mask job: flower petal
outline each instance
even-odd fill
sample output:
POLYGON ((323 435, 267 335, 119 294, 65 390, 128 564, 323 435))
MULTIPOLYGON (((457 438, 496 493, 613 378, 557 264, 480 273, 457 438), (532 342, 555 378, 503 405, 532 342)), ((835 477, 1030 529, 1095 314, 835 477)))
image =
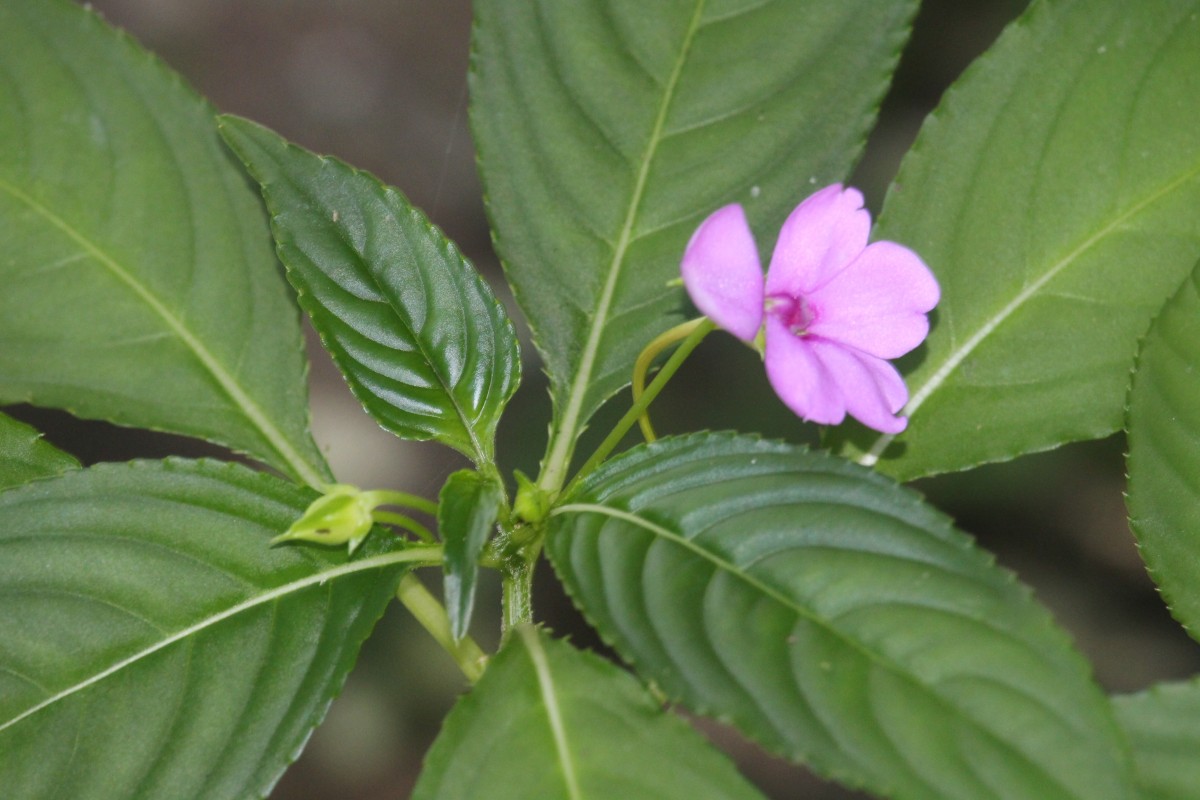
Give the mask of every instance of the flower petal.
POLYGON ((797 337, 776 317, 767 314, 765 325, 765 365, 769 381, 777 394, 787 407, 802 418, 820 424, 833 425, 843 422, 846 411, 846 401, 842 394, 838 381, 812 347, 813 339, 797 337))
POLYGON ((815 318, 808 329, 811 334, 842 343, 879 358, 892 359, 907 353, 923 341, 930 330, 926 314, 937 304, 940 294, 938 285, 931 272, 914 252, 894 242, 881 241, 872 244, 845 269, 806 298, 815 318))
POLYGON ((858 190, 835 184, 815 193, 800 203, 783 224, 767 273, 766 290, 768 295, 783 294, 793 297, 809 294, 827 283, 858 256, 866 246, 871 223, 869 213, 862 208, 863 198, 858 190))
POLYGON ((770 383, 785 404, 802 418, 821 424, 839 424, 848 413, 864 424, 883 433, 894 434, 904 430, 908 420, 894 415, 907 403, 908 394, 902 378, 890 363, 811 335, 802 337, 792 334, 782 322, 768 315, 766 323, 766 368, 770 383))
POLYGON ((886 434, 898 434, 906 428, 907 418, 894 416, 903 408, 908 399, 907 389, 900 374, 889 362, 835 343, 817 339, 814 343, 814 351, 834 377, 845 400, 847 413, 865 425, 886 434))
POLYGON ((764 278, 756 246, 743 209, 740 205, 732 204, 717 210, 702 223, 693 235, 685 251, 681 266, 682 277, 688 293, 696 307, 720 327, 745 341, 753 341, 762 323, 764 278))

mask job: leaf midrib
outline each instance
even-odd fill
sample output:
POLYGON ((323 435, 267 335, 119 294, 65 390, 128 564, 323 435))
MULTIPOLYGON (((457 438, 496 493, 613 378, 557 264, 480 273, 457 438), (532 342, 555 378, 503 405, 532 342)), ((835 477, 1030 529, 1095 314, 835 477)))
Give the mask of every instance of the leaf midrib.
POLYGON ((58 230, 109 271, 111 275, 126 286, 158 316, 170 330, 196 358, 253 426, 263 435, 267 442, 300 479, 312 487, 321 487, 325 482, 321 475, 297 452, 249 394, 223 366, 196 335, 157 297, 129 271, 91 240, 47 207, 9 182, 0 178, 0 189, 29 208, 40 217, 58 230))
MULTIPOLYGON (((414 345, 450 403, 467 438, 471 454, 477 465, 483 467, 493 463, 490 448, 484 446, 475 429, 474 418, 463 405, 457 393, 458 385, 454 384, 443 375, 420 332, 411 324, 407 315, 397 305, 396 293, 384 284, 382 276, 373 270, 350 239, 344 227, 334 223, 337 237, 353 252, 362 270, 395 318, 400 321, 408 332, 414 345)), ((396 191, 371 175, 328 156, 318 156, 322 166, 331 163, 335 167, 349 170, 355 178, 364 178, 381 194, 384 205, 391 211, 396 211, 397 223, 402 227, 409 223, 435 229, 430 221, 396 191), (398 200, 402 208, 397 210, 392 207, 393 199, 398 200), (401 214, 407 217, 406 223, 399 220, 401 214)), ((447 273, 464 266, 465 259, 451 243, 450 250, 441 245, 437 254, 450 263, 447 273)), ((326 206, 324 198, 293 181, 289 181, 297 193, 313 204, 326 206)), ((478 287, 472 283, 473 274, 467 274, 465 278, 466 286, 458 280, 461 276, 454 274, 452 278, 457 289, 462 289, 465 293, 475 291, 478 287)), ((423 271, 418 269, 427 298, 433 296, 423 271)), ((488 297, 481 300, 487 305, 488 297)))
POLYGON ((183 640, 236 615, 315 585, 321 585, 348 575, 411 561, 436 561, 441 548, 437 546, 415 546, 405 549, 355 561, 299 579, 262 593, 202 619, 140 650, 32 706, 9 720, 0 723, 0 732, 52 705, 92 686, 116 673, 169 646, 183 640))
POLYGON ((664 87, 656 118, 640 162, 634 187, 602 289, 591 317, 590 327, 571 386, 561 423, 553 428, 554 439, 549 444, 544 468, 538 482, 539 488, 556 493, 564 483, 578 431, 584 421, 582 417, 583 404, 590 385, 603 333, 606 327, 628 248, 632 243, 634 226, 641 206, 650 169, 663 137, 667 114, 702 16, 706 0, 697 0, 694 10, 671 73, 664 87))
POLYGON ((546 654, 540 642, 535 628, 526 626, 519 629, 520 636, 526 647, 537 678, 539 690, 554 744, 557 758, 562 771, 563 779, 569 800, 582 800, 583 796, 579 783, 576 770, 560 708, 560 704, 546 654))
MULTIPOLYGON (((1175 190, 1200 175, 1200 162, 1113 218, 1056 263, 1042 276, 1022 289, 1011 301, 990 317, 958 348, 950 353, 944 362, 922 386, 913 393, 909 401, 900 413, 910 417, 949 379, 951 375, 978 347, 992 333, 1051 281, 1111 234, 1143 211, 1175 190)), ((873 466, 895 438, 896 434, 884 434, 877 439, 871 448, 856 460, 862 466, 873 466)))
MULTIPOLYGON (((696 544, 692 540, 663 527, 634 513, 594 503, 572 503, 557 507, 551 512, 552 516, 573 512, 599 514, 624 521, 686 549, 712 564, 718 569, 741 580, 802 618, 834 636, 865 659, 896 675, 906 682, 916 686, 942 706, 952 710, 954 715, 966 721, 999 746, 1013 753, 1025 763, 1029 764, 1052 784, 1058 786, 1066 796, 1079 796, 1069 787, 1065 786, 1043 765, 1035 761, 984 725, 916 679, 901 665, 867 648, 859 641, 847 636, 824 620, 735 565, 696 544)), ((915 773, 922 782, 926 782, 925 776, 915 773)))
MULTIPOLYGON (((449 403, 466 438, 465 448, 456 440, 452 445, 473 459, 479 467, 488 468, 493 462, 492 450, 476 431, 473 415, 464 407, 453 385, 436 365, 427 344, 397 303, 395 296, 341 223, 331 201, 309 181, 297 177, 271 149, 271 144, 277 144, 287 154, 299 153, 302 158, 316 160, 318 179, 327 168, 350 173, 350 180, 362 181, 394 218, 406 244, 411 245, 408 229, 410 225, 429 228, 440 241, 438 256, 451 265, 447 273, 465 266, 465 292, 477 292, 479 278, 464 255, 438 231, 435 225, 399 192, 368 172, 358 169, 332 156, 311 153, 253 122, 233 115, 221 116, 219 125, 250 141, 263 156, 257 160, 242 143, 225 139, 260 187, 271 216, 270 224, 277 244, 290 243, 318 275, 327 279, 341 292, 351 294, 344 284, 320 266, 300 244, 301 238, 292 226, 279 223, 287 204, 279 202, 271 178, 283 183, 288 190, 303 200, 305 206, 329 210, 333 235, 352 256, 357 276, 364 277, 380 298, 372 301, 385 305, 401 326, 449 403), (261 162, 269 159, 274 175, 268 175, 261 162), (264 144, 261 138, 269 138, 272 142, 264 144)), ((319 316, 328 316, 344 324, 349 324, 329 309, 314 291, 305 269, 295 267, 279 253, 286 270, 310 286, 300 293, 300 303, 314 320, 319 316)), ((379 398, 346 368, 342 373, 365 406, 379 398)), ((362 360, 352 357, 346 347, 340 347, 341 354, 355 365, 364 366, 362 360)), ((494 299, 486 296, 481 298, 494 321, 494 299)), ((460 275, 452 274, 451 278, 458 289, 464 288, 460 275)), ((340 343, 340 336, 329 334, 333 343, 340 343)), ((418 268, 417 274, 425 282, 425 273, 418 268)), ((339 353, 332 353, 341 368, 339 353)), ((355 333, 362 333, 356 326, 349 325, 355 333)))

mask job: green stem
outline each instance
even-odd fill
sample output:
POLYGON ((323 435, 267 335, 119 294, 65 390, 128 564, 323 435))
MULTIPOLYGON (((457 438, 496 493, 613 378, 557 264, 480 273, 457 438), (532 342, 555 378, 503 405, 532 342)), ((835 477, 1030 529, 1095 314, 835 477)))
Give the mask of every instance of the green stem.
MULTIPOLYGON (((647 409, 689 355, 716 326, 711 320, 702 317, 675 327, 655 338, 645 349, 636 362, 633 380, 633 404, 579 471, 563 493, 569 492, 572 486, 608 456, 634 424, 644 420, 647 409), (656 357, 678 341, 679 346, 666 362, 650 384, 643 389, 646 373, 656 357)), ((543 521, 553 501, 547 485, 553 486, 560 478, 534 485, 522 476, 517 476, 522 488, 518 493, 518 518, 533 526, 533 535, 513 549, 502 564, 503 634, 505 638, 522 624, 532 622, 532 587, 534 568, 540 554, 545 532, 543 521)), ((653 440, 653 433, 647 419, 643 423, 648 439, 653 440)))
POLYGON ((469 636, 455 642, 451 629, 449 619, 445 608, 412 572, 407 572, 402 578, 397 591, 397 599, 412 613, 414 617, 453 658, 470 683, 475 682, 482 676, 488 656, 469 636))
POLYGON ((426 543, 433 543, 435 538, 432 532, 425 526, 408 516, 392 512, 375 510, 371 515, 374 521, 399 527, 412 533, 426 543))
POLYGON ((397 506, 411 509, 431 515, 437 515, 437 504, 425 498, 404 492, 388 490, 372 490, 361 493, 368 498, 372 506, 385 505, 397 506))
POLYGON ((612 430, 580 469, 571 482, 572 486, 589 473, 605 459, 620 442, 624 436, 641 417, 689 355, 709 333, 715 329, 715 324, 707 318, 700 318, 681 343, 639 398, 635 401, 629 410, 617 423, 612 430))
MULTIPOLYGON (((663 351, 684 339, 705 321, 704 316, 681 324, 670 329, 657 337, 646 346, 635 362, 631 386, 632 400, 636 406, 644 393, 646 376, 654 361, 663 351)), ((653 442, 656 438, 647 410, 638 417, 638 423, 647 442, 653 442)))
POLYGON ((532 602, 532 585, 534 568, 540 549, 540 538, 537 543, 521 553, 522 558, 514 565, 505 570, 502 584, 503 620, 502 636, 506 638, 516 627, 523 623, 531 623, 533 619, 532 602))

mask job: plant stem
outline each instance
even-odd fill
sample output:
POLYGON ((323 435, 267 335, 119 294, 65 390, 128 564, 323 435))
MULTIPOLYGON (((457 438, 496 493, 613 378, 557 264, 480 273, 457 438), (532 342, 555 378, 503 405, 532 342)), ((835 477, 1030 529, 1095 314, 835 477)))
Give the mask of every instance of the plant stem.
MULTIPOLYGON (((710 319, 702 317, 675 327, 655 338, 638 358, 633 379, 634 403, 572 480, 572 485, 593 469, 607 457, 633 425, 644 418, 646 410, 693 350, 716 326, 710 319), (681 343, 643 392, 645 375, 654 359, 666 349, 677 342, 681 343)), ((545 535, 544 518, 553 503, 552 493, 545 482, 535 485, 525 479, 523 489, 518 492, 518 502, 525 506, 517 515, 527 524, 520 527, 533 533, 510 551, 502 563, 503 638, 522 624, 532 622, 532 587, 534 568, 540 554, 545 535)), ((553 486, 562 479, 555 477, 548 485, 553 486)), ((649 430, 648 437, 653 439, 653 432, 649 430)))
MULTIPOLYGON (((632 400, 635 405, 639 402, 644 392, 646 375, 654 361, 663 351, 684 339, 705 321, 704 316, 678 325, 659 335, 644 348, 635 363, 631 386, 632 400)), ((653 442, 656 438, 647 410, 643 410, 637 421, 647 442, 653 442)))
POLYGON ((410 517, 393 512, 381 511, 372 511, 372 517, 375 521, 399 527, 412 533, 427 543, 434 543, 436 540, 432 532, 426 527, 410 517))
POLYGON ((502 636, 507 637, 519 624, 532 622, 532 593, 533 567, 540 552, 541 536, 537 541, 521 553, 522 558, 515 565, 505 570, 502 585, 503 616, 502 627, 502 636))
POLYGON ((469 636, 455 642, 451 629, 449 619, 445 608, 412 572, 406 572, 397 590, 397 598, 430 634, 454 659, 468 681, 474 683, 482 676, 487 660, 486 654, 469 636))
POLYGON ((637 423, 650 405, 689 355, 708 333, 715 329, 715 324, 706 317, 694 321, 695 325, 645 390, 583 465, 571 482, 572 485, 588 474, 607 457, 633 425, 637 423))
POLYGON ((389 505, 412 509, 431 515, 436 515, 438 506, 435 502, 419 496, 404 492, 389 490, 371 490, 361 493, 369 498, 372 505, 389 505))

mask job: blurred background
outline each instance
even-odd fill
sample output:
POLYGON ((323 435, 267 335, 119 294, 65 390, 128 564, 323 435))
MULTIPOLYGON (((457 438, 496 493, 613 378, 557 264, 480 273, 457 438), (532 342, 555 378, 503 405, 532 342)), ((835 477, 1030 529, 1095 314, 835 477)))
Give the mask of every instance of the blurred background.
MULTIPOLYGON (((503 281, 490 245, 467 123, 466 84, 471 16, 468 0, 93 0, 93 7, 171 65, 223 111, 248 116, 315 151, 333 154, 399 188, 452 238, 503 295, 503 281)), ((1123 510, 1123 441, 1116 437, 919 483, 918 488, 1032 586, 1093 662, 1100 683, 1121 693, 1200 672, 1200 648, 1171 620, 1138 558, 1123 510)), ((329 716, 271 796, 279 800, 407 798, 426 749, 464 683, 450 659, 397 606, 384 617, 329 716)), ((853 178, 876 212, 897 164, 944 90, 1026 5, 1019 0, 927 0, 865 156, 853 178)), ((374 488, 387 486, 434 497, 446 475, 464 464, 439 446, 401 442, 382 430, 361 410, 310 332, 314 431, 340 480, 374 488)), ((656 421, 666 431, 734 427, 798 442, 812 435, 773 398, 759 367, 731 337, 710 337, 657 403, 656 421)), ((61 413, 18 407, 11 412, 47 431, 48 439, 86 461, 214 453, 191 440, 78 421, 61 413)), ((534 472, 543 447, 549 407, 544 381, 526 337, 524 383, 506 417, 498 449, 505 467, 534 472)), ((862 798, 765 754, 719 725, 697 721, 772 798, 862 798)), ((538 588, 538 618, 582 646, 600 647, 546 573, 538 588)), ((498 589, 486 586, 474 632, 489 649, 497 639, 498 589)))

